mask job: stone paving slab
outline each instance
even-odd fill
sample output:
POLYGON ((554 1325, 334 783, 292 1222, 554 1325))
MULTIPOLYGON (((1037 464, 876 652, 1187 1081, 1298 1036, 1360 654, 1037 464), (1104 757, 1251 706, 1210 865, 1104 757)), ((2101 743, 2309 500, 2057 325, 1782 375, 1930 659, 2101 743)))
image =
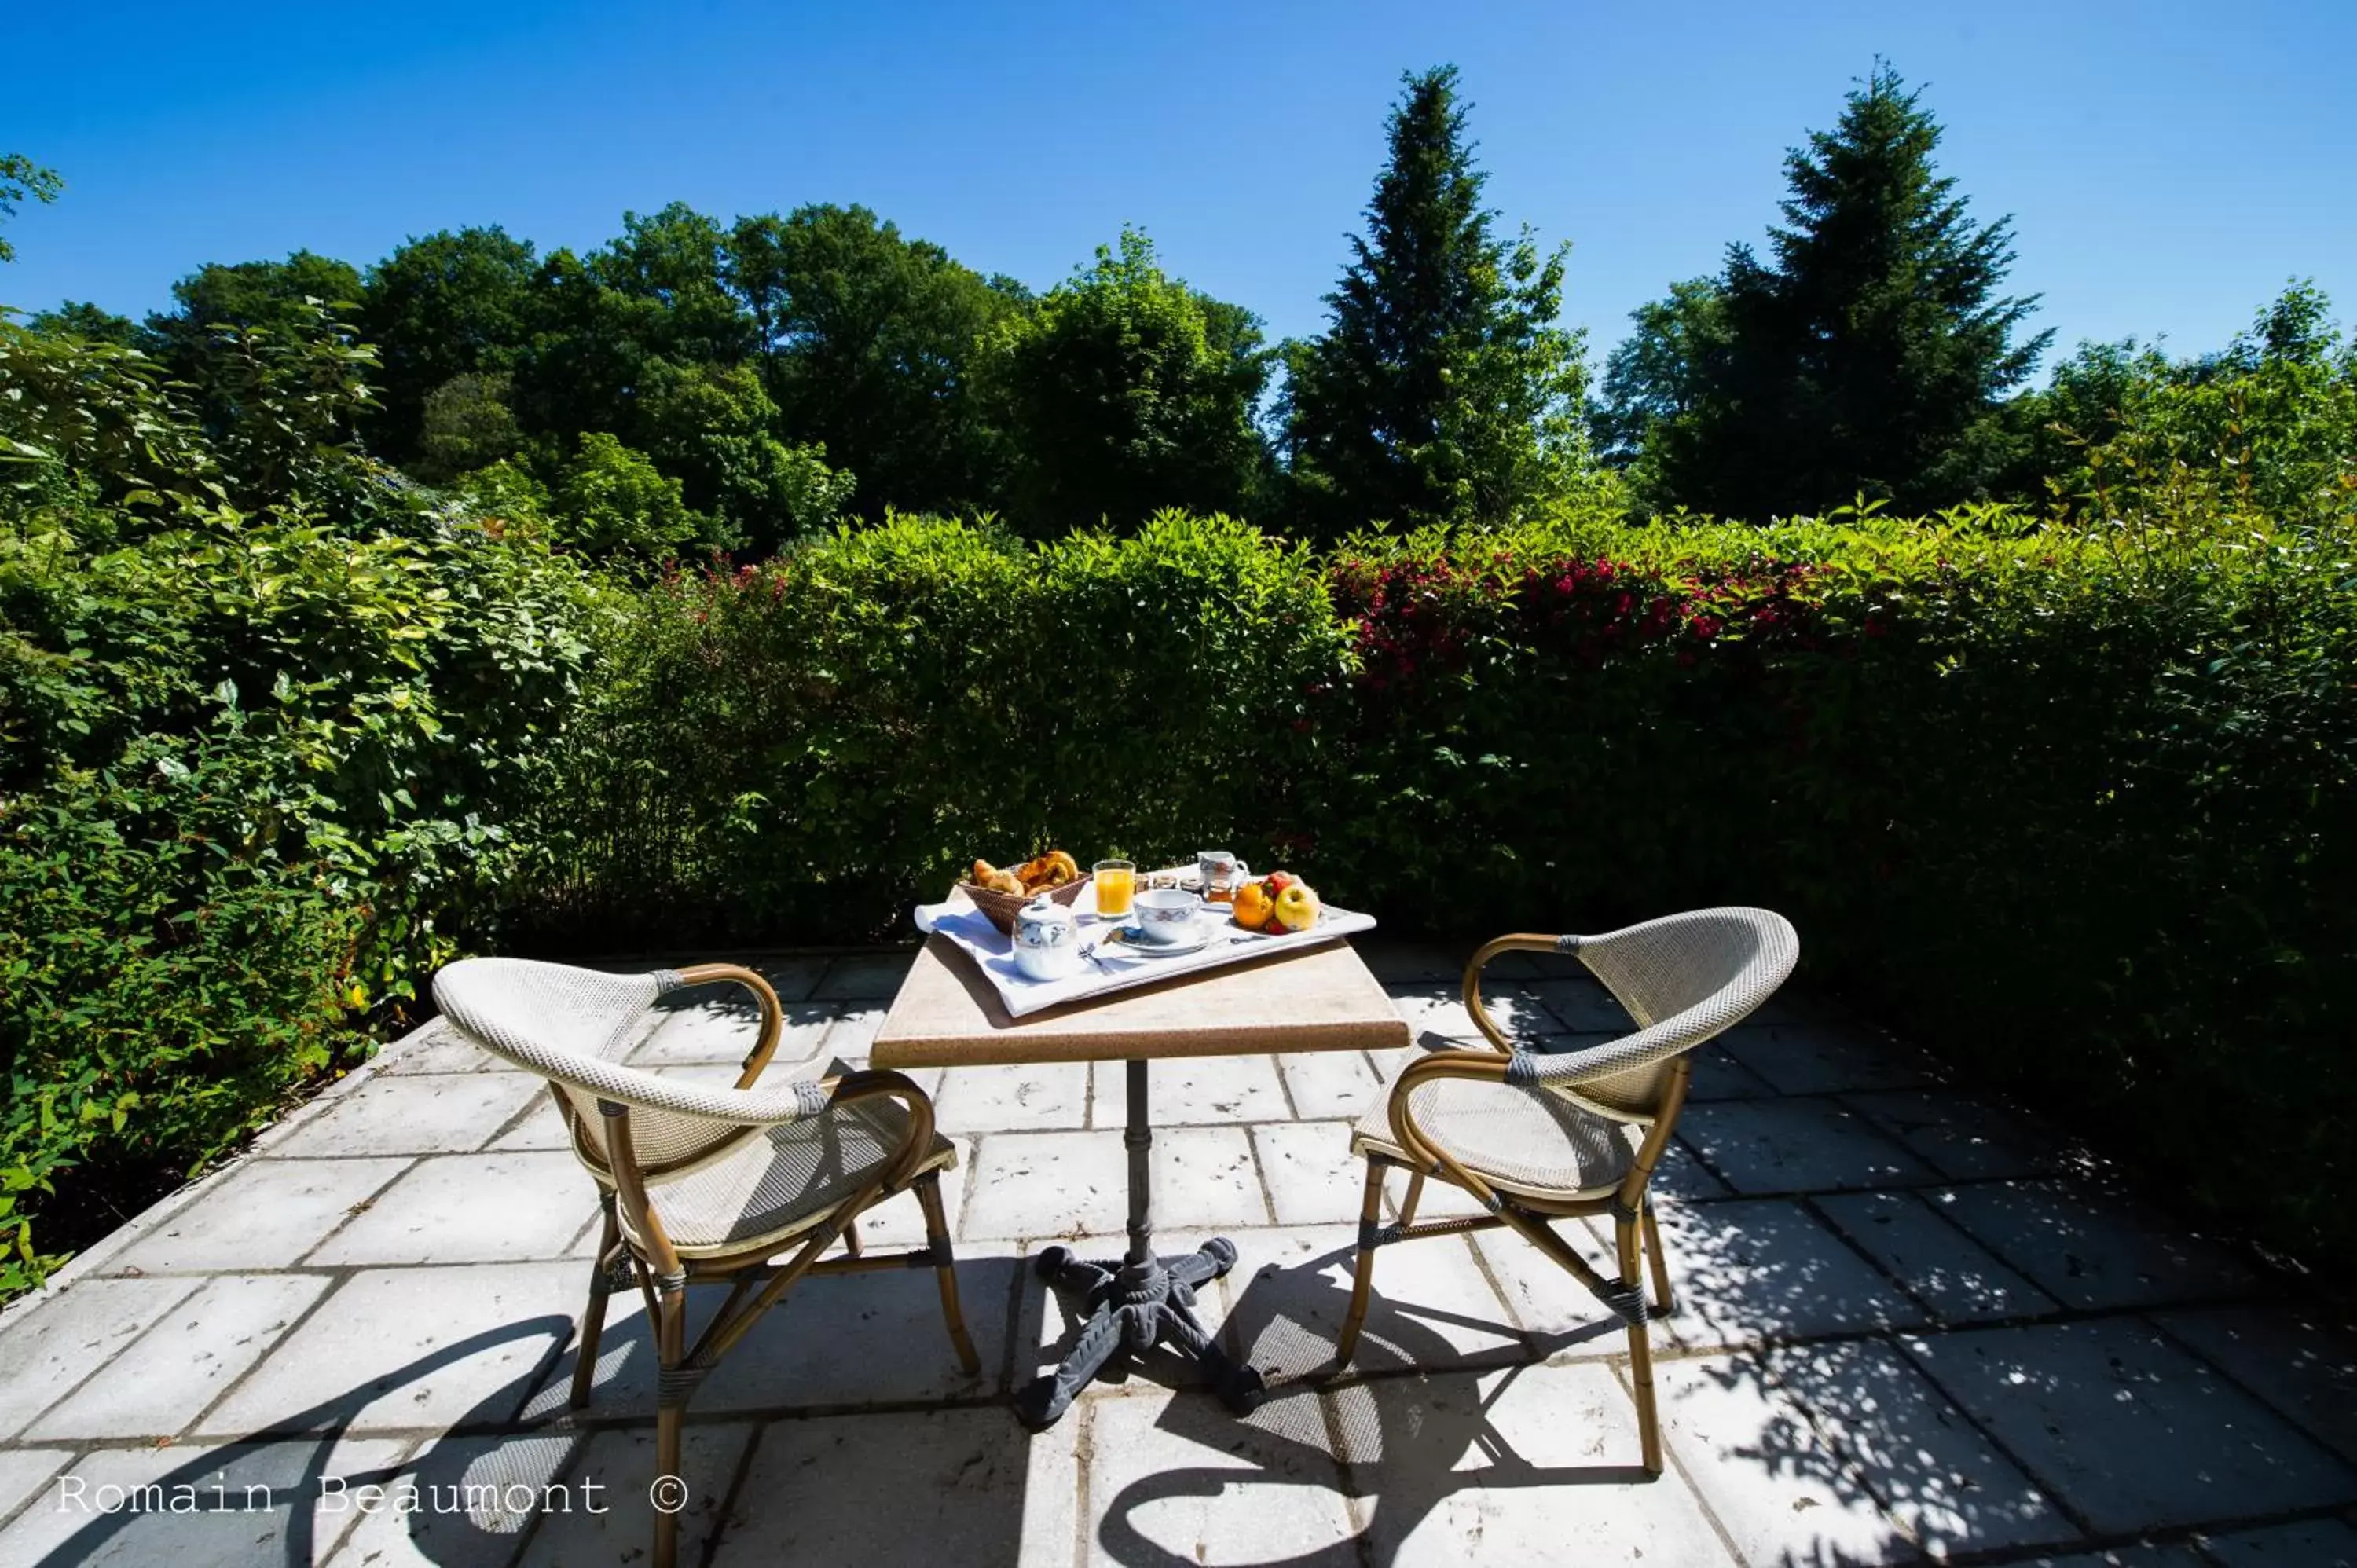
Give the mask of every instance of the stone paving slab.
POLYGON ((1277 1058, 1293 1115, 1307 1119, 1355 1119, 1373 1101, 1384 1080, 1363 1052, 1318 1051, 1293 1054, 1277 1058))
MULTIPOLYGON (((715 1568, 759 1568, 799 1563, 1004 1563, 1022 1557, 1031 1466, 1028 1444, 1009 1434, 1007 1413, 999 1408, 954 1408, 771 1423, 759 1432, 715 1568)), ((1077 1488, 1077 1473, 1061 1484, 1077 1488)))
POLYGON ((1817 1198, 1816 1206, 1855 1246, 1944 1323, 1954 1325, 2055 1312, 2060 1305, 1945 1219, 1918 1194, 1908 1192, 1831 1194, 1817 1198))
POLYGON ((2357 1568, 2357 1528, 2339 1520, 2321 1520, 2204 1538, 2201 1545, 2205 1554, 2223 1568, 2357 1568))
MULTIPOLYGON (((961 1250, 958 1259, 961 1307, 983 1366, 972 1377, 961 1370, 944 1325, 935 1277, 929 1269, 813 1278, 797 1286, 789 1303, 756 1323, 696 1398, 693 1408, 703 1415, 974 1401, 998 1397, 1008 1353, 1009 1313, 1017 1283, 1028 1277, 1029 1257, 1012 1244, 961 1250)), ((642 1305, 635 1292, 611 1297, 590 1402, 596 1416, 648 1417, 655 1409, 655 1359, 642 1305)), ((528 1418, 563 1410, 576 1365, 576 1347, 556 1361, 524 1412, 528 1418)), ((692 1293, 688 1337, 700 1334, 721 1293, 692 1293)), ((576 1278, 576 1289, 587 1293, 587 1267, 576 1278)))
MULTIPOLYGON (((1124 1073, 1111 1064, 916 1074, 960 1148, 944 1185, 982 1374, 955 1368, 930 1271, 895 1270, 807 1282, 707 1380, 690 1414, 688 1562, 833 1561, 1464 1563, 1855 1563, 1956 1556, 1977 1565, 2329 1563, 2348 1555, 2357 1498, 2357 1354, 2341 1328, 2230 1255, 2065 1174, 2084 1162, 2063 1136, 1941 1082, 1936 1068, 1805 993, 1786 996, 1698 1058, 1695 1094, 1654 1184, 1680 1306, 1652 1326, 1672 1469, 1639 1481, 1624 1330, 1587 1290, 1509 1231, 1415 1240, 1379 1252, 1368 1332, 1348 1369, 1332 1359, 1350 1291, 1363 1171, 1347 1129, 1415 1051, 1477 1046, 1448 950, 1376 942, 1364 949, 1419 1036, 1403 1050, 1158 1063, 1153 1079, 1157 1240, 1168 1254, 1226 1234, 1243 1258, 1199 1303, 1204 1320, 1275 1390, 1249 1422, 1232 1418, 1165 1351, 1090 1391, 1049 1434, 1025 1434, 1003 1402, 1062 1352, 1077 1325, 1029 1268, 1046 1240, 1114 1256, 1125 1243, 1124 1073)), ((637 1294, 615 1297, 590 1410, 565 1410, 596 1200, 535 1081, 427 1025, 272 1130, 246 1156, 91 1249, 43 1296, 0 1315, 0 1563, 578 1563, 643 1560, 652 1433, 651 1359, 637 1294), (520 1507, 429 1520, 293 1509, 177 1532, 160 1519, 60 1521, 59 1487, 212 1473, 315 1478, 328 1465, 379 1480, 506 1477, 553 1489, 520 1507), (619 1504, 609 1515, 568 1514, 545 1499, 594 1478, 619 1504)), ((792 1016, 771 1071, 819 1074, 861 1066, 907 954, 759 955, 792 1016)), ((1576 1049, 1608 1039, 1614 1004, 1572 961, 1511 954, 1484 991, 1539 1049, 1576 1049)), ((665 1075, 731 1081, 756 1025, 744 993, 717 986, 667 999, 635 1053, 665 1075)), ((862 1219, 871 1251, 921 1244, 918 1205, 901 1194, 862 1219)), ((1465 1195, 1432 1183, 1419 1219, 1480 1215, 1465 1195)), ((1565 1233, 1608 1268, 1609 1221, 1572 1221, 1565 1233)))
POLYGON ((454 1425, 503 1425, 512 1421, 533 1373, 569 1339, 586 1294, 587 1265, 568 1262, 371 1270, 350 1276, 199 1425, 201 1432, 226 1436, 281 1431, 447 1429, 454 1425))
POLYGON ((19 1511, 37 1499, 52 1496, 48 1483, 76 1458, 73 1449, 60 1448, 25 1448, 0 1450, 0 1527, 5 1527, 19 1511))
POLYGON ((1772 1351, 1764 1359, 1770 1377, 1806 1409, 1817 1432, 1856 1466, 1857 1476, 1910 1541, 1938 1556, 2071 1541, 2080 1534, 2058 1505, 1896 1348, 1879 1340, 1838 1342, 1772 1351))
MULTIPOLYGON (((1088 1491, 1097 1521, 1082 1560, 1090 1564, 1135 1564, 1144 1562, 1339 1563, 1355 1560, 1352 1520, 1323 1431, 1312 1426, 1316 1444, 1267 1431, 1267 1420, 1242 1424, 1200 1392, 1141 1391, 1133 1396, 1098 1399, 1090 1404, 1088 1491)), ((1281 1399, 1269 1417, 1283 1413, 1288 1402, 1281 1399)))
POLYGON ((1864 1564, 1906 1561, 1919 1555, 1900 1527, 1877 1502, 1854 1464, 1829 1448, 1813 1430, 1805 1411, 1755 1359, 1727 1357, 1669 1363, 1656 1369, 1662 1424, 1671 1453, 1746 1564, 1835 1563, 1864 1564))
MULTIPOLYGON (((1157 1130, 1177 1126, 1242 1122, 1282 1122, 1294 1114, 1275 1056, 1174 1058, 1154 1063, 1149 1072, 1148 1099, 1151 1124, 1157 1130)), ((1126 1066, 1117 1062, 1093 1062, 1093 1126, 1123 1126, 1126 1113, 1126 1066)), ((1306 1052, 1301 1058, 1331 1053, 1363 1062, 1363 1054, 1306 1052)))
POLYGON ((99 1449, 83 1456, 43 1488, 0 1534, 0 1562, 62 1568, 69 1564, 119 1565, 123 1568, 246 1568, 257 1563, 326 1561, 354 1519, 328 1498, 320 1477, 370 1477, 387 1471, 408 1445, 396 1441, 356 1440, 99 1449))
POLYGON ((1924 1326, 1929 1320, 1922 1309, 1803 1206, 1787 1199, 1747 1199, 1663 1209, 1659 1223, 1683 1299, 1680 1312, 1663 1326, 1679 1343, 1691 1347, 1732 1346, 1924 1326))
POLYGON ((945 1075, 936 1098, 936 1128, 945 1133, 1034 1132, 1050 1129, 1077 1129, 1088 1125, 1091 1065, 1083 1061, 1031 1065, 977 1067, 945 1075))
POLYGON ((9 1333, 0 1334, 0 1436, 12 1436, 59 1400, 122 1355, 161 1316, 203 1286, 202 1279, 131 1279, 87 1280, 74 1292, 70 1312, 53 1310, 8 1323, 9 1333))
POLYGON ((594 1245, 595 1198, 577 1187, 578 1163, 569 1151, 422 1157, 351 1215, 343 1226, 300 1259, 312 1266, 371 1266, 411 1263, 495 1262, 564 1257, 594 1245), (497 1204, 484 1201, 490 1192, 501 1195, 497 1204))
MULTIPOLYGON (((576 1568, 641 1561, 651 1534, 654 1512, 648 1496, 649 1477, 655 1474, 655 1437, 651 1427, 600 1429, 575 1442, 573 1461, 562 1477, 565 1489, 554 1499, 565 1507, 543 1507, 521 1561, 529 1568, 576 1568)), ((686 1486, 686 1505, 679 1514, 683 1561, 695 1563, 726 1518, 726 1504, 737 1473, 759 1430, 753 1422, 694 1423, 683 1435, 681 1477, 686 1486)), ((356 1533, 351 1543, 355 1555, 377 1546, 384 1555, 360 1557, 367 1568, 403 1561, 399 1541, 382 1541, 356 1533)))
POLYGON ((2115 1308, 2248 1294, 2256 1283, 2249 1268, 2210 1242, 2165 1229, 2155 1217, 2124 1202, 2058 1180, 1968 1185, 1935 1194, 1930 1199, 1947 1218, 2051 1295, 2073 1308, 2115 1308))
POLYGON ((384 1506, 364 1508, 356 1500, 343 1509, 350 1520, 328 1563, 330 1568, 495 1568, 511 1562, 529 1532, 549 1513, 560 1474, 582 1441, 570 1434, 528 1434, 485 1436, 447 1436, 418 1444, 399 1465, 382 1466, 373 1482, 388 1493, 384 1506), (414 1495, 419 1506, 406 1509, 393 1499, 414 1495))
POLYGON ((1631 1401, 1608 1368, 1587 1365, 1527 1367, 1385 1380, 1337 1391, 1333 1396, 1359 1527, 1375 1562, 1448 1568, 1475 1554, 1486 1562, 1530 1563, 1573 1560, 1591 1563, 1715 1564, 1733 1561, 1710 1516, 1684 1474, 1674 1470, 1652 1481, 1643 1476, 1631 1401))
POLYGON ((1364 1195, 1363 1161, 1336 1158, 1337 1149, 1348 1153, 1352 1124, 1341 1122, 1267 1122, 1252 1127, 1251 1134, 1275 1221, 1288 1225, 1315 1225, 1355 1221, 1362 1208, 1364 1195))
POLYGON ((1678 1135, 1738 1192, 1749 1195, 1815 1192, 1908 1184, 1936 1179, 1935 1172, 1859 1115, 1829 1099, 1811 1097, 1755 1101, 1724 1101, 1693 1105, 1680 1117, 1678 1135))
MULTIPOLYGON (((698 1004, 673 1004, 627 1058, 633 1065, 648 1067, 676 1063, 722 1062, 739 1065, 748 1058, 759 1040, 759 1012, 749 992, 731 986, 726 998, 717 995, 722 987, 699 987, 693 994, 707 999, 698 1004)), ((845 1010, 840 1004, 795 1002, 781 1004, 781 1028, 769 1071, 812 1058, 823 1050, 830 1029, 845 1010)))
MULTIPOLYGON (((1352 1365, 1361 1371, 1448 1369, 1527 1358, 1525 1338, 1463 1238, 1444 1236, 1383 1248, 1375 1262, 1375 1292, 1352 1365)), ((1242 1355, 1274 1381, 1301 1379, 1329 1369, 1351 1292, 1355 1227, 1309 1228, 1232 1233, 1240 1257, 1228 1280, 1232 1341, 1242 1355)))
POLYGON ((2005 1179, 2050 1174, 2063 1164, 2067 1145, 2054 1132, 2040 1132, 2020 1118, 1972 1097, 1943 1091, 1906 1090, 1847 1095, 1843 1099, 1950 1180, 2005 1179))
POLYGON ((204 1201, 183 1209, 108 1263, 110 1273, 225 1272, 285 1266, 301 1257, 365 1208, 413 1163, 398 1156, 295 1161, 254 1160, 228 1174, 204 1201))
POLYGON ((2320 1315, 2286 1306, 2204 1309, 2164 1314, 2155 1319, 2168 1332, 2349 1461, 2357 1464, 2357 1340, 2327 1326, 2320 1315))
POLYGON ((337 1101, 321 1114, 307 1119, 285 1139, 265 1145, 261 1152, 276 1158, 330 1158, 471 1151, 482 1147, 526 1106, 545 1094, 542 1081, 523 1072, 378 1076, 337 1101))
POLYGON ((314 1306, 336 1282, 322 1274, 217 1275, 167 1312, 158 1323, 108 1360, 101 1370, 27 1431, 27 1441, 160 1439, 186 1431, 222 1391, 267 1354, 289 1328, 314 1306))
POLYGON ((1821 1094, 1911 1089, 1925 1083, 1933 1074, 1930 1064, 1913 1053, 1899 1049, 1862 1031, 1825 1025, 1771 1025, 1754 1018, 1723 1036, 1723 1047, 1733 1058, 1783 1094, 1821 1094))
POLYGON ((2357 1474, 2245 1391, 2136 1319, 2116 1319, 1966 1331, 1903 1340, 1910 1356, 2088 1528, 2103 1534, 2357 1503, 2357 1474))

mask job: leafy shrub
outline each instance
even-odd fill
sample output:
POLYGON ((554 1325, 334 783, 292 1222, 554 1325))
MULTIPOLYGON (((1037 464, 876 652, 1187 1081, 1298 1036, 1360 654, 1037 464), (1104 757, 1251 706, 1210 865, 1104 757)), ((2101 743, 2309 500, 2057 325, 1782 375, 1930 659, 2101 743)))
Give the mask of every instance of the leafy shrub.
POLYGON ((883 930, 976 854, 1001 860, 1055 840, 1081 854, 1184 854, 1211 840, 1298 866, 1337 898, 1415 927, 1597 929, 1674 908, 1741 901, 1783 908, 1802 925, 1813 975, 1860 988, 1880 1015, 2146 1159, 2198 1204, 2223 1208, 2232 1192, 2276 1244, 2344 1265, 2357 1259, 2344 1194, 2357 1131, 2357 1075, 2339 1046, 2357 1015, 2357 920, 2341 892, 2356 868, 2357 587, 2339 533, 2260 530, 2198 510, 2077 532, 1993 509, 1908 523, 1867 511, 1760 530, 1567 512, 1510 532, 1361 538, 1322 563, 1232 523, 1164 516, 1133 541, 1090 535, 1028 548, 976 527, 908 520, 808 546, 767 569, 674 575, 627 617, 556 795, 528 832, 542 851, 541 940, 584 929, 753 940, 883 930))
POLYGON ((621 556, 659 563, 673 556, 711 532, 710 521, 687 509, 679 479, 665 478, 651 462, 608 434, 591 432, 581 435, 576 454, 560 475, 550 501, 556 540, 565 547, 595 557, 621 556))
MULTIPOLYGON (((216 444, 135 352, 0 325, 0 979, 10 1001, 0 1025, 0 1295, 35 1282, 53 1259, 231 1146, 304 1084, 365 1049, 364 1019, 400 1020, 427 972, 490 917, 512 848, 503 827, 535 788, 532 773, 574 699, 597 600, 578 568, 532 538, 437 513, 351 451, 277 435, 275 467, 253 459, 232 479, 224 450, 268 446, 258 435, 216 444), (343 530, 316 521, 317 496, 341 497, 343 530)), ((282 403, 336 396, 305 350, 264 356, 238 407, 268 422, 282 403)), ((300 416, 328 431, 342 416, 311 407, 300 416)))

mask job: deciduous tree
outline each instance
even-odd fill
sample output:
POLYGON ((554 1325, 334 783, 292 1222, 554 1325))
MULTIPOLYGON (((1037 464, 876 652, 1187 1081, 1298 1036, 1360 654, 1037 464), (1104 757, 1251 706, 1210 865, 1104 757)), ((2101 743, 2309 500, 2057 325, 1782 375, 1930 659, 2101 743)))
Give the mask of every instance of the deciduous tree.
POLYGON ((440 231, 408 241, 368 271, 361 291, 360 330, 380 350, 382 411, 370 435, 380 455, 400 463, 418 451, 427 399, 457 378, 511 372, 531 338, 534 247, 492 226, 440 231))
POLYGON ((821 445, 833 461, 859 475, 856 505, 870 516, 889 508, 948 512, 996 503, 1002 488, 998 450, 977 384, 977 371, 995 328, 1026 310, 1028 297, 1019 285, 983 277, 927 242, 908 239, 866 208, 818 205, 737 220, 726 243, 726 279, 749 316, 765 388, 780 410, 783 429, 793 441, 821 445))
POLYGON ((1252 493, 1267 459, 1254 417, 1269 367, 1257 320, 1237 307, 1207 299, 1163 271, 1145 233, 1125 228, 1116 247, 1099 247, 1095 263, 1042 298, 1031 318, 1005 331, 998 373, 1014 461, 1014 517, 1028 531, 1052 532, 1104 521, 1127 528, 1164 507, 1238 513, 1252 493))

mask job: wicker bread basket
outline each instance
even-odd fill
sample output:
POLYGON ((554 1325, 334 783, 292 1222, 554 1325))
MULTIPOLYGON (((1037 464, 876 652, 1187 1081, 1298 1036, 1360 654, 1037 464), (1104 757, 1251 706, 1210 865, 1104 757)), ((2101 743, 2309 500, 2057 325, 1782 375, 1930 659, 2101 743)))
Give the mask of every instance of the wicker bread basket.
MULTIPOLYGON (((1040 895, 1037 893, 1010 894, 961 880, 957 886, 1002 933, 1013 934, 1017 913, 1040 895)), ((1084 873, 1073 881, 1046 891, 1046 896, 1056 904, 1070 908, 1092 880, 1091 874, 1084 873)))

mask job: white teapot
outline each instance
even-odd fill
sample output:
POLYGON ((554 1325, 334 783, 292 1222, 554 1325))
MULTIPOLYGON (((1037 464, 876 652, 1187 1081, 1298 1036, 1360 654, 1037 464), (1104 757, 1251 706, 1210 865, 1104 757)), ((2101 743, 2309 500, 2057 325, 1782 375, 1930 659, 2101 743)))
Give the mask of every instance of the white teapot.
POLYGON ((1036 981, 1061 980, 1076 972, 1080 965, 1078 930, 1072 913, 1043 893, 1017 912, 1012 936, 1014 959, 1017 969, 1025 977, 1036 981))

